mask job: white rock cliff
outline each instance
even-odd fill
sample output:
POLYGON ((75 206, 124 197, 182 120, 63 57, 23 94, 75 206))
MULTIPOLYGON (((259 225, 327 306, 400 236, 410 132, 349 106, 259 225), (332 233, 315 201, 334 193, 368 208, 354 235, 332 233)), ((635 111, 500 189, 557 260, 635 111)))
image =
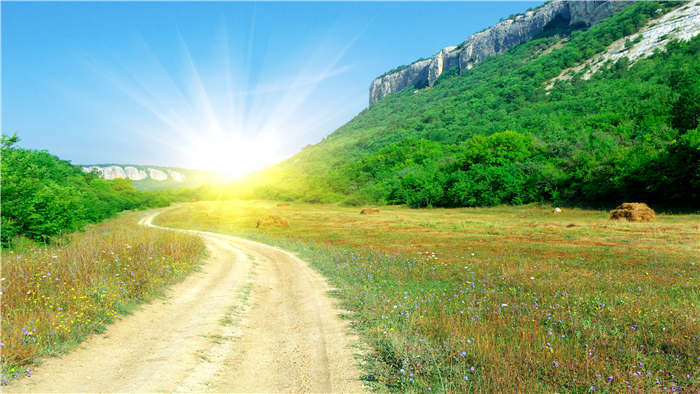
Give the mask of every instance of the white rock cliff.
POLYGON ((102 166, 86 166, 81 168, 83 172, 90 172, 97 171, 101 178, 109 180, 112 179, 125 178, 136 181, 148 179, 159 181, 164 181, 171 179, 176 182, 184 182, 186 178, 183 174, 175 170, 167 169, 167 173, 162 170, 151 168, 147 168, 145 171, 132 166, 102 166))
POLYGON ((472 67, 486 58, 503 53, 512 47, 531 39, 543 31, 548 24, 560 18, 572 25, 582 23, 591 26, 631 3, 627 1, 614 1, 596 0, 574 1, 555 0, 517 17, 500 22, 492 27, 473 35, 459 45, 445 48, 429 59, 421 60, 398 70, 378 77, 371 83, 369 102, 372 105, 388 94, 396 92, 410 86, 420 88, 433 85, 442 73, 456 67, 461 71, 472 67))

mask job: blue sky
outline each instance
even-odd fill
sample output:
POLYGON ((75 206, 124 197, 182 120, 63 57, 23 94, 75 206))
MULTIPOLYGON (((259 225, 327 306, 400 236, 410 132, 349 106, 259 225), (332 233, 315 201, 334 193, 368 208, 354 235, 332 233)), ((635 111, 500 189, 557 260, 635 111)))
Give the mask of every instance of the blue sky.
POLYGON ((111 163, 145 164, 221 170, 237 175, 277 162, 322 139, 367 106, 369 86, 373 78, 390 69, 433 54, 445 46, 458 44, 471 34, 498 22, 500 18, 536 6, 542 2, 386 3, 2 3, 2 132, 18 132, 24 148, 45 149, 76 164, 111 163))

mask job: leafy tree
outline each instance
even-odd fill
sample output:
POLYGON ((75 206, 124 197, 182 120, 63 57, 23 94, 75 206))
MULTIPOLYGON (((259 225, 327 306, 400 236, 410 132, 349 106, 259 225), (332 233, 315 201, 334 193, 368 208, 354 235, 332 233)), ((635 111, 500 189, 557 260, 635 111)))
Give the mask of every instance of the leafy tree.
POLYGON ((2 244, 7 247, 16 236, 22 236, 41 241, 48 241, 53 237, 64 233, 82 229, 85 224, 102 220, 126 209, 139 209, 167 205, 176 199, 186 198, 187 192, 140 192, 135 190, 128 179, 102 180, 94 174, 85 174, 80 168, 49 154, 48 152, 23 149, 16 146, 19 141, 18 135, 14 134, 10 136, 2 135, 1 165, 2 223, 0 235, 2 244))

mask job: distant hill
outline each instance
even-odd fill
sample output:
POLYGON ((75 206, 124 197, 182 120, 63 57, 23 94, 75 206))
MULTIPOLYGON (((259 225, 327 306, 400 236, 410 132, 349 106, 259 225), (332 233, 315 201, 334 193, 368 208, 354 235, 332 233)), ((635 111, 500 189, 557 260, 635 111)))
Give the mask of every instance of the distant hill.
POLYGON ((251 191, 257 197, 360 204, 406 204, 412 206, 482 206, 547 201, 605 205, 638 200, 669 206, 697 206, 700 199, 700 29, 700 2, 634 2, 610 4, 604 1, 561 2, 555 0, 527 13, 511 17, 430 58, 391 71, 374 80, 370 89, 370 106, 319 143, 305 148, 288 160, 246 178, 237 190, 251 191))
POLYGON ((226 177, 222 174, 210 171, 196 170, 171 167, 122 164, 97 164, 93 165, 82 165, 82 172, 96 172, 102 179, 115 179, 122 178, 129 179, 137 190, 153 190, 169 188, 188 187, 194 187, 206 184, 221 184, 226 182, 226 177))

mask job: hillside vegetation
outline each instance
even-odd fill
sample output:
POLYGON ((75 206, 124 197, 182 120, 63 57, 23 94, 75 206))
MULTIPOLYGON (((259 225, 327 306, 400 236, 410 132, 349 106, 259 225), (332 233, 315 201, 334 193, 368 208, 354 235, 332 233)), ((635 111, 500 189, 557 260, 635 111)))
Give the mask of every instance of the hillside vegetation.
POLYGON ((119 211, 167 206, 173 201, 185 198, 189 195, 189 191, 165 191, 151 192, 137 191, 127 179, 104 180, 94 174, 82 172, 80 166, 75 166, 46 152, 20 148, 15 145, 20 140, 15 136, 2 136, 1 165, 2 219, 1 238, 3 246, 9 246, 16 237, 25 237, 39 241, 47 241, 52 237, 82 229, 85 224, 97 222, 113 216, 119 211))
POLYGON ((253 176, 231 188, 229 195, 234 194, 279 199, 324 202, 408 204, 413 207, 436 206, 451 207, 525 203, 539 201, 569 202, 590 205, 610 205, 623 200, 643 200, 660 206, 695 207, 700 199, 700 132, 697 125, 700 114, 700 37, 687 42, 673 42, 663 51, 630 65, 626 58, 604 66, 587 81, 577 76, 567 81, 558 81, 550 91, 544 87, 563 71, 604 50, 611 42, 629 35, 681 2, 639 2, 586 30, 568 26, 563 20, 553 24, 538 37, 459 74, 455 69, 444 74, 433 88, 407 89, 383 98, 318 144, 307 148, 289 160, 253 176))

